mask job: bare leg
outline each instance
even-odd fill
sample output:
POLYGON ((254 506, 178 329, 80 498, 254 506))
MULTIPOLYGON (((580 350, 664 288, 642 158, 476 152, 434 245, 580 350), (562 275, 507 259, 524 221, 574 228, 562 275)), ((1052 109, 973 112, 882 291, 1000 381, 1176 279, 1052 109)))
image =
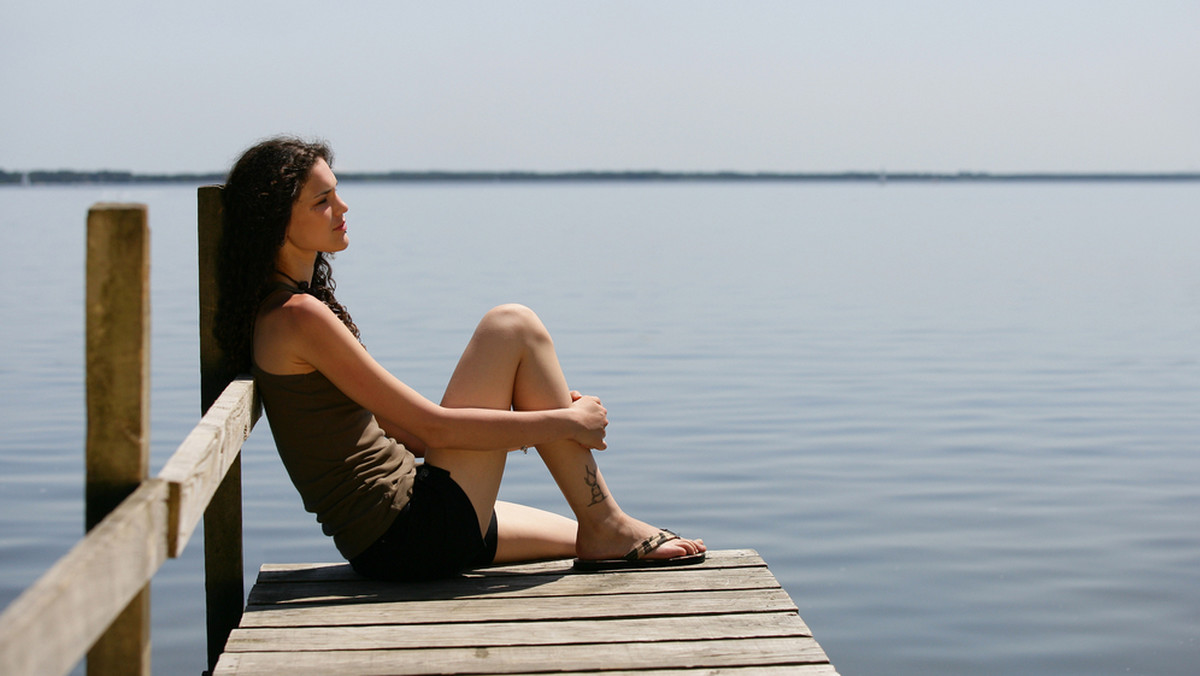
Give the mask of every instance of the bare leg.
POLYGON ((560 515, 531 507, 498 500, 495 504, 498 532, 498 545, 495 559, 496 563, 566 558, 574 555, 577 526, 576 522, 560 515))
MULTIPOLYGON (((575 555, 587 558, 619 557, 658 529, 623 514, 600 473, 591 451, 569 440, 539 446, 539 453, 577 518, 574 537, 569 537, 563 518, 544 511, 506 506, 496 509, 500 540, 497 561, 509 561, 575 555)), ((570 406, 570 393, 548 332, 532 311, 520 305, 505 305, 491 310, 479 324, 451 379, 442 402, 444 406, 529 410, 540 410, 570 406)), ((496 501, 507 453, 432 449, 425 460, 450 472, 474 503, 483 530, 489 522, 496 501)), ((665 544, 654 556, 667 557, 704 551, 700 541, 678 540, 665 544)))

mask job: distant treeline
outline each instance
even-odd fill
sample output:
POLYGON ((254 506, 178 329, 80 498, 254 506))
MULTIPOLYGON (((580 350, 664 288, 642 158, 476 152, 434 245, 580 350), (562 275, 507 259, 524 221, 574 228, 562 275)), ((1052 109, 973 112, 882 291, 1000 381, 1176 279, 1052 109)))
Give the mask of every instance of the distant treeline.
POLYGON ((12 172, 0 170, 0 184, 119 184, 142 183, 216 183, 224 181, 225 175, 216 173, 198 174, 136 174, 132 172, 111 170, 89 171, 61 170, 48 171, 44 170, 24 172, 12 172))
MULTIPOLYGON (((653 182, 748 181, 879 182, 930 182, 1111 181, 1200 181, 1200 172, 1125 173, 1119 172, 1087 173, 1003 173, 969 172, 944 173, 928 172, 834 172, 830 173, 766 172, 573 171, 563 172, 490 171, 394 171, 390 172, 339 172, 339 179, 351 181, 394 182, 653 182)), ((69 170, 14 172, 0 170, 0 184, 34 185, 45 184, 221 183, 226 176, 222 173, 140 174, 126 171, 77 171, 69 170)))

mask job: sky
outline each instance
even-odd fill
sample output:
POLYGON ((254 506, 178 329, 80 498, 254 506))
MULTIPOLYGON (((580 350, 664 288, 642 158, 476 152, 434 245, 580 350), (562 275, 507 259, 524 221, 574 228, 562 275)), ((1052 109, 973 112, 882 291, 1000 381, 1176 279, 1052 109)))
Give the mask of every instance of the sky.
POLYGON ((180 3, 165 1, 3 0, 5 21, 0 26, 0 170, 109 169, 143 173, 222 172, 256 140, 283 133, 330 141, 337 169, 348 171, 424 170, 905 171, 1200 171, 1200 0, 976 0, 592 1, 214 0, 180 3))

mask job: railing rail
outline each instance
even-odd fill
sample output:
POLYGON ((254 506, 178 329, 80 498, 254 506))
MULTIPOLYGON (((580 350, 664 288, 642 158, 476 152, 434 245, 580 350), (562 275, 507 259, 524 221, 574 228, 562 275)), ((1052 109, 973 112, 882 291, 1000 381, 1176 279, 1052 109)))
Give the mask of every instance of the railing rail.
POLYGON ((152 479, 144 482, 0 615, 0 672, 12 676, 66 674, 102 636, 142 590, 167 557, 167 485, 160 480, 152 479))
POLYGON ((181 444, 157 476, 167 482, 169 514, 168 551, 172 558, 180 555, 229 470, 240 454, 241 447, 259 416, 253 379, 239 378, 230 383, 181 444))
POLYGON ((87 535, 0 614, 0 674, 10 676, 66 674, 87 654, 89 674, 150 674, 149 582, 166 559, 180 556, 202 516, 205 520, 205 553, 210 669, 214 666, 227 637, 240 618, 243 599, 241 533, 240 450, 260 415, 254 383, 248 378, 231 380, 220 371, 221 356, 211 332, 215 300, 215 251, 221 228, 220 187, 203 187, 199 195, 202 404, 205 414, 155 478, 147 478, 149 379, 149 235, 145 205, 97 204, 88 214, 87 367, 88 411, 87 535))

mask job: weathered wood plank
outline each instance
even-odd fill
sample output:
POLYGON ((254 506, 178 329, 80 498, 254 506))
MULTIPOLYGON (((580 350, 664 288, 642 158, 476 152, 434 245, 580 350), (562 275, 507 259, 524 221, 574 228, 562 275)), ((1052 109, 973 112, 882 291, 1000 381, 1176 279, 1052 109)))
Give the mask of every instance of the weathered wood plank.
POLYGON ((700 641, 667 641, 650 643, 552 646, 518 646, 487 648, 438 648, 407 650, 370 650, 291 653, 251 652, 223 654, 214 676, 273 674, 286 673, 290 676, 337 673, 370 676, 392 674, 399 676, 430 673, 491 674, 556 671, 563 667, 578 671, 631 670, 642 668, 684 668, 693 669, 736 666, 826 664, 829 659, 814 639, 805 637, 700 641))
MULTIPOLYGON (((689 669, 663 669, 600 671, 581 672, 577 671, 565 671, 555 672, 556 676, 838 676, 836 669, 830 664, 807 664, 805 665, 789 665, 706 668, 698 671, 689 669)), ((545 676, 545 674, 521 673, 508 676, 545 676)))
POLYGON ((177 449, 157 476, 168 482, 170 493, 170 515, 169 550, 172 558, 180 555, 221 483, 240 452, 242 444, 249 435, 261 412, 253 380, 248 377, 231 382, 177 449))
POLYGON ((65 674, 80 660, 88 649, 147 583, 166 559, 167 486, 164 482, 152 479, 145 482, 91 531, 0 615, 0 673, 8 676, 65 674))
POLYGON ((668 569, 610 574, 570 574, 467 578, 418 584, 365 584, 360 581, 338 581, 285 585, 281 584, 255 585, 250 594, 249 605, 299 604, 304 603, 373 603, 393 601, 413 601, 500 596, 523 597, 550 596, 593 596, 618 593, 656 593, 696 590, 742 590, 779 588, 779 583, 766 568, 748 568, 733 576, 721 569, 673 570, 668 569))
POLYGON ((474 599, 327 605, 247 607, 241 624, 245 628, 368 625, 408 625, 437 622, 458 623, 535 620, 646 617, 650 616, 709 615, 743 612, 797 612, 796 605, 783 589, 767 590, 687 591, 670 594, 671 604, 647 606, 642 594, 613 594, 581 602, 571 597, 474 598, 474 599))
MULTIPOLYGON (((349 563, 265 563, 260 568, 256 584, 267 584, 275 582, 295 583, 333 581, 361 581, 365 579, 354 571, 349 563)), ((464 577, 490 577, 511 575, 550 574, 575 574, 570 558, 538 562, 492 566, 465 573, 464 577)), ((766 563, 753 548, 710 551, 705 562, 695 566, 690 566, 688 570, 721 568, 766 567, 766 563)))
POLYGON ((812 636, 795 613, 744 613, 723 615, 719 618, 687 616, 620 619, 499 622, 413 625, 398 629, 393 625, 371 626, 239 629, 232 633, 226 647, 226 652, 296 652, 323 651, 335 647, 340 650, 410 649, 432 647, 486 647, 654 642, 668 640, 677 641, 812 636))

